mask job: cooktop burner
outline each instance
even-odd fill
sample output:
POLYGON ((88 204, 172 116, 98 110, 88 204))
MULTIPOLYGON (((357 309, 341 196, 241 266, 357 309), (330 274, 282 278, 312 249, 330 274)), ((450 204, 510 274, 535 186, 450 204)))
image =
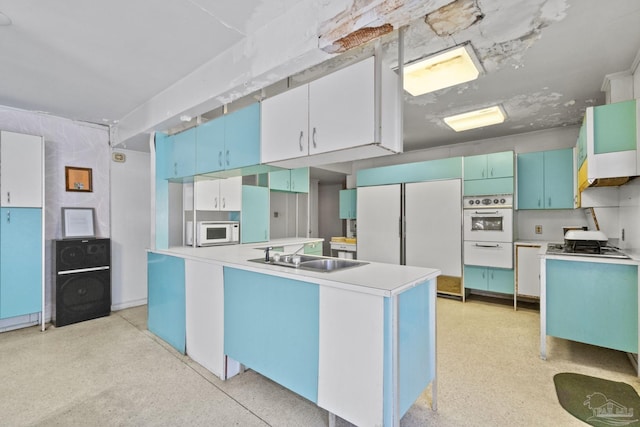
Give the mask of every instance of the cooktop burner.
POLYGON ((547 254, 554 255, 588 256, 593 257, 618 258, 619 259, 629 259, 629 257, 618 249, 613 247, 607 246, 585 245, 567 245, 560 243, 549 243, 547 246, 547 254))

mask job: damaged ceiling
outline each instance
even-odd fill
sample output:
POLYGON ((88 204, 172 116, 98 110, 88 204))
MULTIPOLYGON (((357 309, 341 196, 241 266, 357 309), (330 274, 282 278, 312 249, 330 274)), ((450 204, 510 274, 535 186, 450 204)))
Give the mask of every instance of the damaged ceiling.
POLYGON ((287 82, 299 83, 319 76, 371 52, 371 40, 380 40, 386 65, 397 67, 397 29, 405 25, 405 62, 409 62, 466 42, 471 44, 484 70, 475 81, 416 97, 405 94, 405 151, 578 124, 586 107, 605 102, 601 87, 606 74, 629 70, 640 48, 640 3, 636 0, 519 0, 506 2, 501 0, 335 0, 319 2, 311 0, 252 0, 231 3, 218 0, 182 0, 154 2, 153 9, 143 0, 120 0, 89 4, 80 0, 60 0, 51 5, 33 0, 0 0, 0 11, 12 21, 10 26, 0 26, 0 105, 113 126, 116 146, 146 150, 146 132, 180 128, 180 116, 194 117, 207 114, 248 95, 269 95, 283 89, 287 82), (461 133, 454 132, 442 122, 443 117, 489 106, 500 103, 508 116, 503 124, 461 133))

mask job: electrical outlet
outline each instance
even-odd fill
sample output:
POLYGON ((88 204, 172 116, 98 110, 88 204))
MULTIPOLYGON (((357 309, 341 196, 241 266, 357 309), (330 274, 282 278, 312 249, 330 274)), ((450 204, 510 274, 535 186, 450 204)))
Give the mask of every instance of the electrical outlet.
POLYGON ((542 234, 542 226, 540 225, 536 225, 535 228, 535 234, 542 234))

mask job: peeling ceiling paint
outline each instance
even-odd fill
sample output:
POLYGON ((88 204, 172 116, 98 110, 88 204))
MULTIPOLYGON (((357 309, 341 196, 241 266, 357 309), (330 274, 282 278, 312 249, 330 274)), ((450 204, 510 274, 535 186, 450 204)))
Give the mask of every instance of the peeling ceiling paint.
POLYGON ((475 0, 457 0, 425 16, 425 21, 436 34, 441 37, 450 36, 475 24, 485 18, 480 8, 475 0))

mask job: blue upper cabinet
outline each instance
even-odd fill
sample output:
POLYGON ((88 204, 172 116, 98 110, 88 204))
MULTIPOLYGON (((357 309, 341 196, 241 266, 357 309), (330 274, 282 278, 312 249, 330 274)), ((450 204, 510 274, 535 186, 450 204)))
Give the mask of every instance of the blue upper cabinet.
POLYGON ((520 154, 517 159, 518 171, 518 209, 572 209, 574 204, 573 149, 563 149, 540 152, 520 154))
POLYGON ((309 168, 296 168, 298 169, 286 170, 282 170, 274 171, 269 173, 269 186, 271 190, 280 191, 302 193, 309 193, 309 168))
POLYGON ((225 116, 226 121, 225 132, 225 146, 224 161, 225 169, 234 169, 242 167, 256 165, 260 163, 260 104, 256 103, 225 116))
POLYGON ((210 172, 223 170, 225 167, 224 161, 225 147, 225 127, 226 121, 224 118, 215 119, 198 126, 196 132, 196 173, 201 174, 210 172))
POLYGON ((357 189, 347 189, 339 191, 339 215, 340 219, 355 219, 357 216, 357 189))
POLYGON ((594 154, 636 150, 637 148, 636 110, 637 100, 631 100, 629 101, 621 102, 594 107, 593 122, 594 142, 594 146, 593 150, 594 154))
POLYGON ((160 179, 166 179, 170 177, 169 172, 173 164, 173 159, 172 146, 173 142, 172 138, 165 134, 159 132, 155 134, 155 144, 156 166, 156 177, 160 179))
POLYGON ((544 160, 542 151, 531 153, 519 154, 517 157, 517 191, 518 209, 543 209, 544 197, 544 160))
POLYGON ((513 193, 513 178, 514 172, 513 151, 508 151, 483 155, 469 156, 464 158, 464 195, 509 194, 513 193))
POLYGON ((513 152, 507 152, 502 152, 485 155, 470 156, 464 158, 464 180, 513 177, 513 152))
POLYGON ((174 179, 191 177, 195 175, 256 165, 260 163, 260 104, 256 103, 247 107, 203 124, 171 136, 156 134, 156 174, 162 179, 174 179))
POLYGON ((169 178, 182 178, 195 175, 196 141, 196 128, 192 128, 183 132, 176 134, 171 137, 172 141, 172 155, 173 163, 170 167, 169 172, 169 178))
POLYGON ((587 158, 587 146, 586 127, 584 123, 583 123, 579 130, 579 134, 577 142, 577 166, 579 169, 587 158))

